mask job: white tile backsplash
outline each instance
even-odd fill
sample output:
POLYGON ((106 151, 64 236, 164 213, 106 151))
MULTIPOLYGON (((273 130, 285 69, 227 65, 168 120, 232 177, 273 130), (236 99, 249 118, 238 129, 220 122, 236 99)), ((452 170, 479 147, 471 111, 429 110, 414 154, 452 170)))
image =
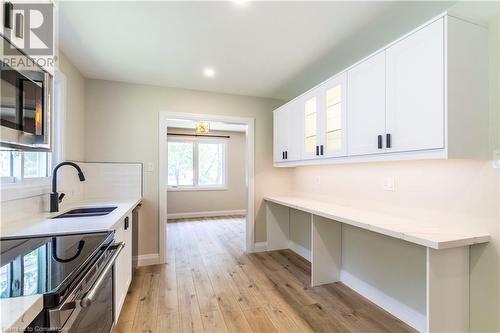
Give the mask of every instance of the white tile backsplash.
MULTIPOLYGON (((118 200, 138 197, 142 196, 142 176, 143 172, 142 163, 112 163, 90 162, 77 162, 84 174, 86 179, 84 182, 80 182, 75 169, 71 167, 65 166, 59 169, 58 174, 58 193, 65 193, 64 199, 60 206, 60 210, 64 210, 67 205, 84 200, 118 200)), ((49 194, 44 194, 27 198, 1 202, 0 207, 0 227, 35 215, 49 210, 49 194)))
POLYGON ((138 163, 86 163, 82 165, 82 170, 85 174, 86 180, 83 184, 83 197, 85 200, 94 199, 121 199, 142 196, 142 164, 138 163))

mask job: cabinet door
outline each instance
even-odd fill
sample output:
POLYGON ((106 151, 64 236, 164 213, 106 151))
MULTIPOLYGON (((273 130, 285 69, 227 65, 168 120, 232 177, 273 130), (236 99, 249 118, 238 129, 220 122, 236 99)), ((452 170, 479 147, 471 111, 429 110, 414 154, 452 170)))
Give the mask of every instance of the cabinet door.
POLYGON ((287 139, 285 147, 286 157, 286 161, 293 161, 300 160, 301 156, 300 145, 300 134, 299 136, 301 126, 300 113, 300 105, 299 101, 295 100, 290 103, 285 113, 287 130, 287 139))
POLYGON ((301 159, 310 159, 319 158, 319 136, 320 124, 321 88, 315 88, 315 89, 305 94, 299 101, 300 124, 301 130, 301 145, 302 149, 301 154, 301 159))
POLYGON ((388 152, 408 151, 440 148, 444 148, 444 23, 442 18, 421 29, 388 49, 386 54, 387 94, 386 132, 390 139, 390 144, 386 143, 388 152))
POLYGON ((288 135, 287 124, 288 121, 285 114, 287 108, 283 107, 278 109, 273 112, 273 150, 274 162, 284 162, 285 158, 284 153, 286 149, 286 143, 288 139, 288 135))
POLYGON ((331 157, 346 156, 347 150, 347 140, 346 129, 347 125, 346 112, 346 107, 347 97, 346 92, 347 74, 343 73, 324 83, 321 87, 321 96, 319 110, 319 135, 318 139, 320 148, 320 157, 331 157))
POLYGON ((130 215, 120 222, 115 230, 115 242, 124 242, 125 246, 116 260, 114 267, 114 278, 115 312, 115 318, 118 319, 122 307, 132 278, 132 216, 130 215))
POLYGON ((347 91, 348 99, 347 123, 348 133, 348 155, 354 155, 373 154, 385 152, 383 141, 386 133, 385 124, 385 119, 386 107, 385 102, 386 94, 385 77, 386 73, 385 64, 385 52, 381 52, 366 60, 348 71, 348 87, 347 91))

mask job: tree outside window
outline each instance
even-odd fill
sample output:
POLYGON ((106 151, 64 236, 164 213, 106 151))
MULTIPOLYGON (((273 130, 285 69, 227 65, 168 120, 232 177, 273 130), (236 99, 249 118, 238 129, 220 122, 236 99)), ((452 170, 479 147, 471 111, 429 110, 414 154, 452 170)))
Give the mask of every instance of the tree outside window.
POLYGON ((209 189, 224 188, 226 185, 226 150, 227 140, 213 140, 205 138, 184 139, 183 138, 169 138, 168 147, 168 185, 170 189, 209 189))

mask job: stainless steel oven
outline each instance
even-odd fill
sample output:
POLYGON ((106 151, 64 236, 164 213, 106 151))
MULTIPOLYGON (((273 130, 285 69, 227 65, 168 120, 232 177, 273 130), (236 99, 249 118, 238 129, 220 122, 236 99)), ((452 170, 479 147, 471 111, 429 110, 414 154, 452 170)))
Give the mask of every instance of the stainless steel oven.
POLYGON ((15 148, 46 151, 50 149, 50 133, 52 77, 33 60, 18 49, 12 48, 5 38, 1 37, 0 46, 1 50, 0 69, 1 76, 0 89, 0 140, 1 146, 15 148), (9 46, 9 53, 3 52, 9 46))
POLYGON ((89 268, 75 286, 70 294, 63 303, 54 308, 48 310, 49 329, 54 330, 60 330, 65 332, 86 333, 95 333, 100 332, 105 333, 109 333, 114 326, 113 267, 115 261, 124 245, 123 243, 119 243, 108 248, 100 259, 89 268))
POLYGON ((44 309, 26 329, 31 332, 46 331, 56 331, 80 333, 91 333, 97 332, 108 333, 113 330, 115 321, 114 314, 114 285, 113 266, 124 245, 123 243, 114 244, 114 232, 98 232, 93 233, 4 238, 0 238, 0 298, 7 298, 38 294, 43 294, 44 309))

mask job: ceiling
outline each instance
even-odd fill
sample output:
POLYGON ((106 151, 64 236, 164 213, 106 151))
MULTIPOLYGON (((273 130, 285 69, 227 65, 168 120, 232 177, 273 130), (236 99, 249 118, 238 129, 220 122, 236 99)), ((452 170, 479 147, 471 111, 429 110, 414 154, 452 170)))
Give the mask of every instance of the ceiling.
POLYGON ((317 82, 333 74, 330 67, 327 71, 315 69, 314 64, 336 59, 337 49, 339 55, 350 54, 348 41, 357 40, 361 42, 354 55, 369 51, 374 47, 381 46, 376 43, 364 43, 362 37, 367 33, 379 29, 384 37, 377 41, 385 43, 385 36, 390 36, 387 31, 397 33, 408 25, 418 23, 445 7, 444 3, 426 2, 377 2, 373 1, 331 2, 213 2, 182 2, 136 1, 107 2, 65 1, 58 3, 60 17, 59 24, 60 46, 62 50, 87 78, 111 80, 271 98, 289 99, 313 82, 317 82), (205 67, 212 67, 216 72, 214 77, 208 78, 202 74, 205 67), (397 22, 397 28, 391 30, 392 21, 397 22))

